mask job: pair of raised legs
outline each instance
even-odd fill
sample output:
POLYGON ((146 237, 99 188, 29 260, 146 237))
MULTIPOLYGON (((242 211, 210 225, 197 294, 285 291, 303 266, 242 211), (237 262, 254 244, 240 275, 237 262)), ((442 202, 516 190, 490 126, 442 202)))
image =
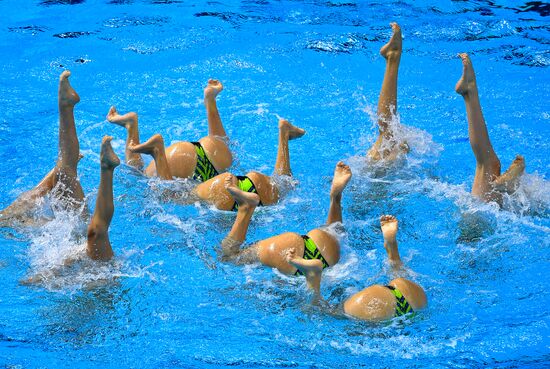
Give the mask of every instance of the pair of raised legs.
MULTIPOLYGON (((84 194, 77 175, 77 165, 81 157, 74 119, 74 107, 81 99, 69 83, 70 71, 64 71, 61 75, 59 81, 58 99, 59 111, 59 155, 56 165, 41 181, 35 188, 22 194, 18 199, 1 213, 1 220, 8 218, 13 221, 26 221, 22 218, 33 217, 30 213, 38 198, 43 197, 50 193, 68 210, 82 210, 85 216, 87 211, 84 201, 84 194)), ((108 230, 114 210, 112 189, 113 171, 120 162, 110 144, 112 137, 105 136, 102 141, 100 157, 101 167, 101 177, 95 210, 88 227, 87 255, 92 259, 107 260, 111 258, 113 254, 108 237, 108 230)))
MULTIPOLYGON (((203 147, 207 157, 218 172, 223 172, 232 165, 232 155, 227 144, 227 135, 222 123, 218 110, 216 100, 217 95, 223 90, 223 86, 219 81, 211 79, 204 90, 204 104, 206 109, 208 124, 208 136, 202 138, 198 141, 203 147)), ((194 145, 190 142, 178 142, 165 149, 165 155, 162 162, 153 162, 144 170, 147 176, 158 176, 164 179, 172 179, 172 177, 189 178, 193 176, 197 163, 198 156, 194 145)), ((131 112, 120 116, 115 107, 111 107, 107 116, 108 121, 126 128, 127 133, 125 159, 126 163, 140 170, 144 167, 143 161, 139 153, 130 149, 140 143, 137 113, 131 112)))
POLYGON ((393 34, 389 42, 380 49, 380 54, 386 59, 386 66, 382 85, 378 102, 377 111, 379 134, 378 138, 368 152, 368 158, 376 161, 381 160, 392 161, 396 159, 400 154, 409 152, 409 148, 406 142, 397 140, 394 136, 394 129, 397 123, 397 86, 399 65, 402 52, 402 36, 400 26, 396 23, 391 23, 393 34))
MULTIPOLYGON (((111 143, 112 137, 108 136, 104 136, 102 140, 100 152, 100 182, 98 190, 94 213, 88 224, 86 254, 91 260, 106 261, 111 259, 114 255, 109 238, 109 227, 114 213, 113 190, 113 176, 114 170, 120 163, 119 159, 112 148, 111 143)), ((44 274, 40 273, 20 282, 23 284, 33 284, 41 282, 48 277, 44 274)), ((64 260, 64 266, 70 265, 81 257, 76 258, 68 258, 64 260)), ((59 273, 61 268, 56 268, 47 272, 51 273, 55 274, 59 273)))
POLYGON ((37 200, 50 193, 56 201, 56 205, 60 205, 65 210, 81 211, 84 217, 87 213, 83 191, 77 175, 77 165, 81 157, 79 150, 79 142, 77 136, 74 117, 74 107, 81 99, 69 83, 70 71, 65 71, 60 75, 58 93, 59 123, 59 136, 58 143, 59 147, 57 163, 53 169, 32 189, 22 194, 9 206, 0 213, 0 219, 1 223, 22 224, 26 223, 32 218, 37 200))
POLYGON ((472 63, 469 57, 466 53, 458 54, 462 60, 463 66, 463 75, 457 83, 455 89, 457 93, 463 96, 467 111, 469 140, 476 159, 476 169, 475 176, 472 188, 472 194, 485 201, 495 201, 501 204, 503 192, 511 193, 516 190, 519 183, 519 178, 523 173, 525 169, 525 161, 523 157, 518 155, 505 173, 501 175, 501 164, 491 144, 480 104, 475 74, 472 63))
MULTIPOLYGON (((222 259, 240 264, 260 262, 264 265, 274 268, 285 274, 291 275, 296 273, 297 268, 287 262, 285 256, 286 250, 293 248, 299 255, 304 255, 307 242, 309 254, 324 260, 328 266, 336 265, 340 258, 340 244, 336 237, 322 228, 313 229, 305 236, 288 232, 259 241, 249 247, 241 249, 241 245, 244 243, 253 213, 260 200, 258 194, 245 192, 236 187, 232 178, 228 177, 224 182, 227 190, 239 205, 235 221, 230 231, 221 244, 222 259), (309 238, 313 243, 313 250, 310 242, 305 240, 309 238)), ((342 222, 342 212, 341 205, 342 193, 352 175, 350 168, 340 161, 336 166, 330 192, 330 201, 329 212, 326 224, 329 225, 338 222, 342 222)))
MULTIPOLYGON (((380 285, 372 285, 346 299, 344 303, 344 312, 348 315, 362 320, 377 321, 385 320, 401 314, 407 312, 407 303, 413 311, 423 309, 427 304, 427 299, 424 290, 418 284, 403 278, 398 278, 391 281, 386 286, 380 285)), ((305 275, 308 286, 315 292, 316 298, 321 298, 320 290, 323 268, 321 260, 305 260, 296 249, 288 249, 285 256, 288 263, 298 269, 305 275)), ((380 222, 384 240, 384 246, 390 263, 394 269, 400 268, 402 264, 398 249, 398 245, 396 237, 398 229, 398 222, 396 218, 389 215, 385 215, 380 218, 380 222)))

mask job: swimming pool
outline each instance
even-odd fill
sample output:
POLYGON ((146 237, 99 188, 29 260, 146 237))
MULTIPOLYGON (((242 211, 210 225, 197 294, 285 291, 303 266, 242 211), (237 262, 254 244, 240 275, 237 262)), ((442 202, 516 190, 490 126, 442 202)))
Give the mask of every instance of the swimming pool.
POLYGON ((63 368, 67 367, 138 368, 292 367, 296 368, 413 367, 546 367, 550 361, 548 271, 550 251, 549 119, 549 5, 541 2, 461 1, 431 3, 426 1, 252 1, 230 2, 130 1, 24 1, 2 0, 0 104, 1 209, 38 182, 53 165, 57 154, 57 79, 64 67, 72 70, 71 82, 82 98, 75 111, 81 149, 85 156, 79 166, 80 179, 92 208, 99 181, 99 143, 104 134, 114 135, 113 148, 123 158, 125 131, 104 121, 110 105, 139 114, 142 140, 160 131, 168 142, 200 138, 207 131, 201 91, 208 77, 218 78, 225 84, 217 102, 237 159, 232 171, 239 174, 255 168, 269 174, 274 166, 277 141, 277 114, 306 129, 306 136, 289 144, 293 173, 299 184, 277 207, 259 209, 253 217, 249 240, 264 238, 284 230, 301 233, 325 222, 330 181, 335 162, 344 158, 355 172, 343 199, 346 230, 341 263, 325 272, 323 295, 335 307, 348 295, 372 284, 390 280, 377 219, 383 213, 395 214, 400 221, 399 247, 413 279, 426 288, 430 307, 411 321, 374 325, 336 317, 309 305, 304 280, 288 278, 259 267, 239 267, 218 263, 215 250, 235 216, 199 205, 185 207, 161 201, 150 181, 123 165, 114 172, 115 214, 110 230, 116 261, 75 267, 37 287, 20 286, 17 282, 34 272, 59 264, 63 255, 81 249, 83 242, 70 237, 75 221, 62 213, 44 227, 30 231, 3 229, 0 239, 0 365, 12 368, 63 368), (470 52, 477 74, 481 101, 494 147, 505 169, 518 152, 526 157, 527 173, 517 194, 507 200, 507 211, 479 203, 469 196, 475 163, 468 140, 464 104, 453 88, 462 71, 456 52, 470 52), (404 32, 404 48, 399 77, 399 111, 412 152, 404 165, 380 176, 364 165, 363 156, 375 137, 374 115, 385 63, 377 52, 390 36, 389 21, 398 21, 404 32))

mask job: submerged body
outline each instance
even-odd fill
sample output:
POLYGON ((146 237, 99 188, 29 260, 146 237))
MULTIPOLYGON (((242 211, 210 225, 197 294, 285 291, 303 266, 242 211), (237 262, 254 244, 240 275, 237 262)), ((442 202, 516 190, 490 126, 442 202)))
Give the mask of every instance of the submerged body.
POLYGON ((427 304, 427 299, 424 291, 419 285, 409 280, 402 278, 398 278, 389 282, 388 285, 372 285, 353 295, 344 301, 344 312, 348 315, 358 319, 372 321, 381 321, 423 309, 427 304))

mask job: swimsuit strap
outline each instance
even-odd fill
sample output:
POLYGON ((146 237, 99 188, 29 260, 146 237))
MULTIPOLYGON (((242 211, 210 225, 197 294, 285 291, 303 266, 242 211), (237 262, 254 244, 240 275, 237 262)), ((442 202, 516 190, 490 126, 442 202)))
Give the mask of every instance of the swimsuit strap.
POLYGON ((413 312, 413 310, 401 292, 396 287, 388 285, 384 286, 389 289, 396 299, 396 307, 395 316, 401 316, 411 312, 413 312))
POLYGON ((197 162, 193 176, 193 179, 198 180, 196 181, 204 182, 214 177, 219 174, 211 162, 208 158, 204 149, 200 142, 191 142, 195 146, 195 150, 197 155, 197 162))
MULTIPOLYGON (((238 184, 236 185, 240 188, 239 189, 245 192, 254 193, 258 194, 258 193, 254 184, 251 179, 247 176, 235 176, 238 180, 238 184)), ((236 202, 235 202, 233 206, 232 211, 237 211, 239 206, 236 202)), ((263 206, 261 199, 258 205, 259 206, 263 206)))
MULTIPOLYGON (((323 269, 328 268, 329 264, 318 249, 315 243, 310 237, 306 235, 301 235, 304 242, 304 253, 303 258, 307 260, 312 260, 317 259, 321 261, 323 265, 323 269)), ((298 268, 295 275, 304 275, 298 268)))

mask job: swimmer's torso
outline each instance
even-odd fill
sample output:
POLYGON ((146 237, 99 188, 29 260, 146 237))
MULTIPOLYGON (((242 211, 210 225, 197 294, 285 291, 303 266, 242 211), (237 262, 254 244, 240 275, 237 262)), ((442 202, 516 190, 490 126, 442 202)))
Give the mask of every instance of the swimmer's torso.
MULTIPOLYGON (((197 154, 194 145, 190 142, 177 142, 166 148, 166 155, 172 176, 179 178, 192 178, 197 164, 197 154)), ((232 165, 232 155, 226 143, 220 139, 209 137, 205 137, 199 140, 205 152, 207 157, 218 172, 224 172, 232 165)), ((156 176, 156 168, 154 162, 151 162, 145 171, 147 176, 156 176)))
MULTIPOLYGON (((379 321, 389 319, 395 316, 397 303, 395 296, 387 286, 378 285, 372 285, 353 295, 344 302, 344 312, 349 315, 359 319, 373 321, 379 321)), ((401 278, 390 281, 389 285, 398 289, 409 303, 413 310, 419 310, 425 307, 427 303, 427 299, 423 289, 414 282, 401 278)))
MULTIPOLYGON (((296 268, 290 265, 285 259, 286 249, 295 248, 297 255, 304 255, 304 239, 298 234, 289 232, 260 241, 256 245, 260 262, 265 265, 270 267, 277 268, 280 272, 288 275, 292 275, 296 272, 296 268)), ((340 258, 340 246, 338 240, 327 232, 319 229, 311 230, 307 235, 316 243, 317 247, 330 266, 336 264, 340 258)))
MULTIPOLYGON (((216 206, 217 209, 229 211, 233 209, 235 201, 225 187, 225 180, 231 174, 227 173, 223 173, 205 182, 200 184, 196 187, 195 192, 200 199, 216 206)), ((268 176, 257 172, 250 172, 246 174, 253 183, 263 205, 271 205, 277 202, 279 191, 268 176)), ((234 176, 234 184, 237 185, 238 179, 234 176)))

